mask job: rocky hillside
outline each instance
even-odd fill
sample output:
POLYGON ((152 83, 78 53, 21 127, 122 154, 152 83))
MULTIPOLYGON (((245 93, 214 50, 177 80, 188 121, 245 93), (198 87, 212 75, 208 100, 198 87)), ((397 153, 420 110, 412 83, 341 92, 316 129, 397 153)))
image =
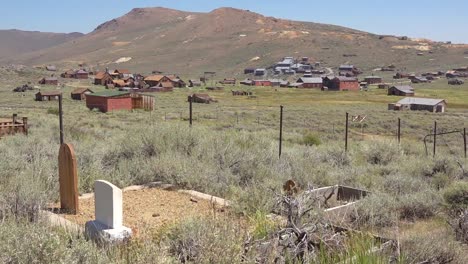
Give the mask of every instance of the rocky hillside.
POLYGON ((468 47, 450 45, 423 40, 414 40, 389 36, 383 37, 378 35, 337 26, 306 22, 292 21, 263 16, 249 11, 230 8, 220 8, 207 13, 194 13, 162 8, 136 8, 125 15, 99 25, 93 32, 65 43, 12 58, 0 60, 0 62, 19 63, 34 65, 48 63, 56 63, 65 67, 72 67, 82 62, 99 68, 110 67, 123 67, 144 73, 158 70, 185 75, 190 74, 197 75, 204 71, 214 71, 232 75, 239 74, 244 67, 265 67, 285 56, 306 56, 332 67, 342 63, 354 63, 368 72, 375 68, 392 64, 403 70, 412 71, 433 70, 468 64, 468 60, 464 54, 468 47))

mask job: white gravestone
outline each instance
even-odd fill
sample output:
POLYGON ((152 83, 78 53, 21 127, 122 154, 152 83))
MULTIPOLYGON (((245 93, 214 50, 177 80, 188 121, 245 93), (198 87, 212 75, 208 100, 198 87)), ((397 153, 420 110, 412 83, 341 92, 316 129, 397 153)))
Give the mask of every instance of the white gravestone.
POLYGON ((122 190, 107 181, 99 180, 95 182, 95 220, 87 222, 85 226, 85 231, 90 238, 97 240, 102 239, 111 242, 120 242, 130 238, 131 234, 132 234, 131 229, 123 226, 123 211, 122 190))

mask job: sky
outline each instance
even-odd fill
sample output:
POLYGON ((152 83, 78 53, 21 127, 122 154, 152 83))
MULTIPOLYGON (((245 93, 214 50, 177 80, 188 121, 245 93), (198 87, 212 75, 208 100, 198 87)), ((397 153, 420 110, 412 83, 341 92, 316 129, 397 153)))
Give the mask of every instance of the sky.
POLYGON ((63 0, 16 0, 12 1, 2 1, 0 21, 0 29, 14 29, 51 32, 76 32, 89 33, 101 23, 123 15, 135 7, 155 7, 159 6, 187 11, 202 12, 207 12, 220 7, 232 7, 245 9, 265 15, 294 20, 315 22, 338 25, 378 34, 388 34, 431 39, 441 41, 451 41, 455 43, 468 43, 468 1, 464 0, 437 1, 433 0, 426 1, 406 0, 336 0, 332 1, 314 0, 291 0, 287 1, 269 0, 115 0, 81 0, 77 1, 63 0))

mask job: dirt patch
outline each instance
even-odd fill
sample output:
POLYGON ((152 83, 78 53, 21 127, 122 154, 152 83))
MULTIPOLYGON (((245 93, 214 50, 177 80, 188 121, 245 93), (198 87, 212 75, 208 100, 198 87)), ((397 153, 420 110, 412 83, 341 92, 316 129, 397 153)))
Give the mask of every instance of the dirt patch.
MULTIPOLYGON (((137 237, 143 233, 152 233, 181 221, 192 218, 216 216, 220 214, 225 215, 227 214, 224 208, 212 204, 208 201, 194 198, 187 194, 153 188, 131 191, 127 191, 123 193, 123 218, 124 225, 132 229, 137 237)), ((95 216, 94 211, 94 197, 80 200, 80 213, 77 215, 60 215, 67 219, 82 226, 84 226, 87 221, 94 220, 95 216)))
POLYGON ((112 42, 112 46, 125 46, 131 44, 131 42, 112 42))

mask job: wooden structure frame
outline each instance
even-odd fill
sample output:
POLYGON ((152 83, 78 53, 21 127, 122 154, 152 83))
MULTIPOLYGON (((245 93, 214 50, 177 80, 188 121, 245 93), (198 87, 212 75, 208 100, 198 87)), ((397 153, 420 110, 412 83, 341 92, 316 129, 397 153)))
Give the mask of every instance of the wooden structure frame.
POLYGON ((28 121, 27 117, 23 117, 21 122, 17 119, 17 114, 13 114, 12 119, 4 119, 0 118, 0 137, 4 135, 9 135, 18 133, 22 133, 26 135, 28 134, 28 121))

